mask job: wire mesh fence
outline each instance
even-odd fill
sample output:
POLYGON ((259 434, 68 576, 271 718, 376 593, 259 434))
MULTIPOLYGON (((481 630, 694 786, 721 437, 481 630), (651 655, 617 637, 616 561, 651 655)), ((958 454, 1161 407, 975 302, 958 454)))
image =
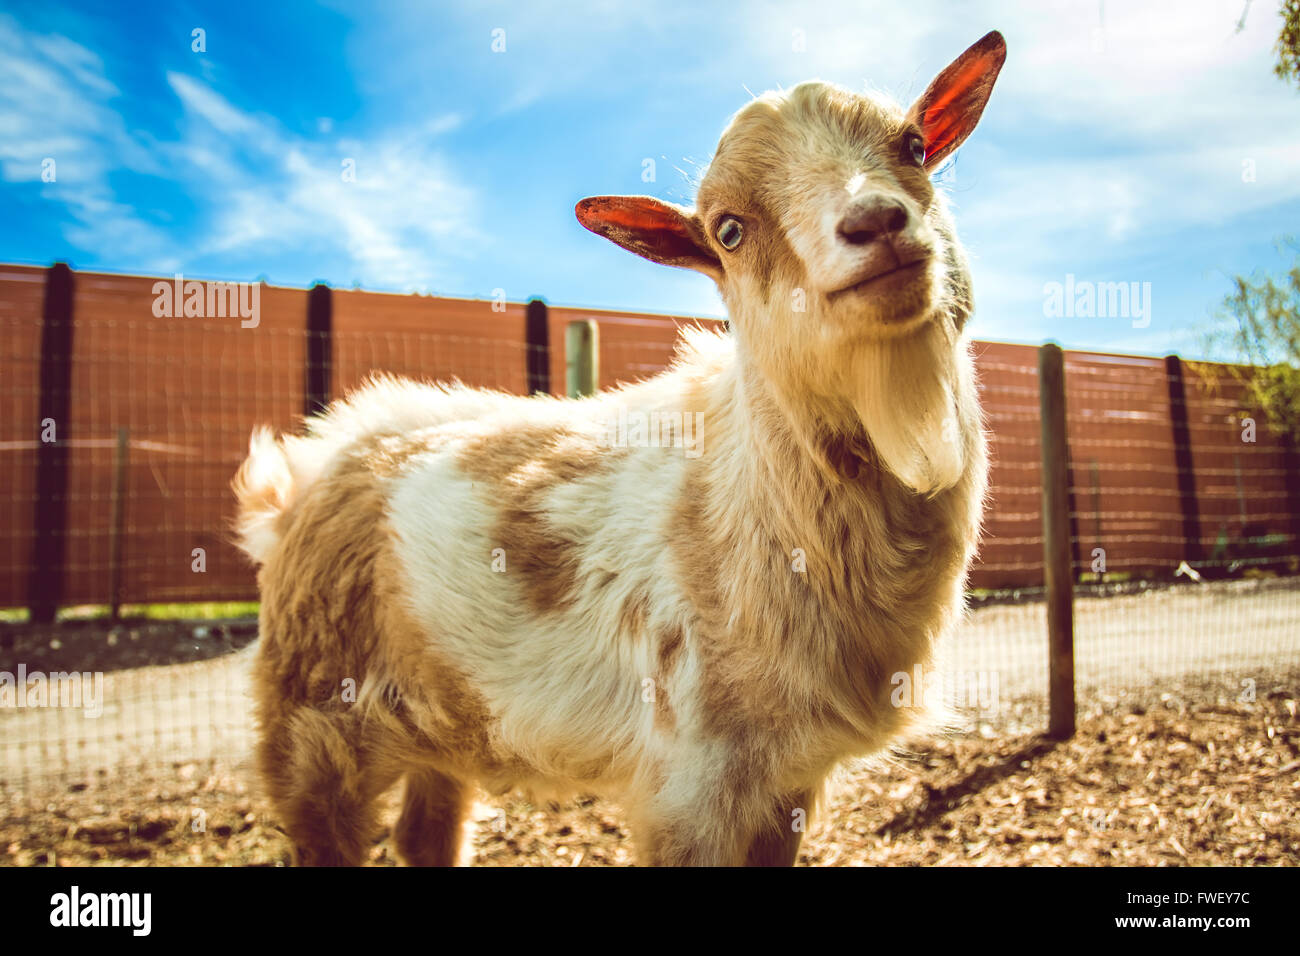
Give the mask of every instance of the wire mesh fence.
MULTIPOLYGON (((255 626, 252 606, 218 609, 213 620, 160 620, 187 612, 158 605, 256 600, 254 572, 230 542, 234 503, 228 487, 255 424, 291 431, 314 400, 344 393, 377 371, 524 393, 539 387, 564 394, 564 327, 591 318, 599 324, 600 386, 644 378, 669 364, 681 326, 710 320, 504 302, 330 290, 324 326, 307 321, 323 300, 313 291, 258 286, 256 317, 160 310, 158 288, 180 280, 77 273, 66 315, 51 310, 50 269, 0 267, 0 690, 11 688, 0 709, 0 789, 14 801, 51 783, 107 786, 154 765, 243 765, 251 738, 247 672, 255 626), (127 605, 122 621, 82 620, 96 607, 127 605), (45 700, 26 707, 39 673, 45 680, 45 700), (43 601, 62 610, 53 622, 32 611, 43 601)), ((1261 694, 1296 670, 1300 640, 1300 472, 1293 452, 1251 409, 1238 378, 1225 367, 1090 353, 1066 353, 1072 542, 1076 578, 1076 679, 1082 707, 1129 706, 1173 690, 1213 696, 1261 694)), ((960 713, 990 731, 1042 725, 1046 709, 1047 657, 1043 603, 1042 468, 1035 347, 981 342, 975 348, 994 462, 984 541, 970 580, 972 609, 944 651, 960 713)))

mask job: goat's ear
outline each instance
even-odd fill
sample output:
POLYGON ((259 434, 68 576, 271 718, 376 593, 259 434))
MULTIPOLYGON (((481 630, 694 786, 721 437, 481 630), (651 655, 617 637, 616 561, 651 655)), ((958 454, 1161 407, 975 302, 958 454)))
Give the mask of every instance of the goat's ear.
POLYGON ((925 142, 925 169, 932 171, 965 140, 978 123, 1006 56, 1006 42, 998 31, 992 31, 970 47, 932 81, 924 93, 911 107, 907 117, 920 128, 925 142))
POLYGON ((576 217, 584 227, 649 260, 668 265, 694 269, 718 279, 722 274, 721 263, 705 241, 699 220, 690 210, 648 196, 597 196, 584 199, 576 205, 576 217))

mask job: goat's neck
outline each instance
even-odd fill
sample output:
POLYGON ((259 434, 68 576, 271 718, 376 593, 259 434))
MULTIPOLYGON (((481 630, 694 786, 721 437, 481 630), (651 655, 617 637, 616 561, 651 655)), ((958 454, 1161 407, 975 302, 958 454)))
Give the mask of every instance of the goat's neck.
POLYGON ((882 478, 864 433, 855 425, 850 406, 808 394, 790 396, 761 375, 752 365, 738 357, 735 366, 727 371, 720 382, 730 438, 726 452, 715 459, 711 483, 719 506, 752 516, 763 516, 795 536, 806 535, 834 497, 842 496, 847 486, 861 482, 878 484, 882 478))
POLYGON ((792 508, 824 494, 831 494, 846 481, 869 479, 879 466, 867 435, 858 418, 850 396, 826 395, 819 385, 779 384, 764 376, 752 362, 739 352, 726 386, 730 391, 732 417, 739 424, 735 431, 743 437, 745 457, 758 470, 754 477, 763 480, 765 487, 756 489, 761 497, 771 500, 774 495, 791 494, 799 500, 782 502, 792 508))
POLYGON ((697 498, 687 512, 698 520, 704 536, 691 544, 709 557, 692 568, 707 578, 709 567, 727 568, 703 602, 705 626, 722 641, 741 641, 787 678, 784 654, 797 654, 812 693, 838 687, 841 713, 862 737, 875 725, 861 714, 886 714, 874 678, 908 670, 928 656, 932 636, 944 628, 959 605, 963 573, 977 534, 982 470, 974 469, 955 486, 930 496, 911 490, 879 463, 866 436, 851 434, 839 406, 785 396, 738 355, 734 366, 723 368, 710 384, 714 442, 698 461, 703 481, 692 481, 687 492, 697 498))
MULTIPOLYGON (((888 468, 873 445, 850 395, 839 399, 815 388, 784 390, 768 378, 738 349, 733 361, 712 382, 710 403, 719 424, 709 426, 722 447, 704 455, 710 504, 715 514, 728 514, 733 531, 761 523, 769 540, 775 539, 787 552, 796 547, 831 563, 847 552, 891 546, 889 539, 902 548, 913 539, 970 549, 977 533, 986 462, 983 437, 972 395, 959 433, 964 466, 954 484, 925 494, 907 485, 888 468)), ((973 388, 973 380, 954 380, 953 389, 973 388)), ((733 541, 756 540, 740 532, 733 541)))

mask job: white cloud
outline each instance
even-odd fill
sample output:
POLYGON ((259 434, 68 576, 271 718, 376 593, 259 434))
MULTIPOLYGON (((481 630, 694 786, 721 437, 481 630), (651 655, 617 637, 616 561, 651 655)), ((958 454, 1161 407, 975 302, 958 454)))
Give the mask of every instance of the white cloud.
POLYGON ((203 120, 218 132, 227 136, 238 136, 245 139, 265 132, 262 124, 239 110, 205 84, 183 74, 168 72, 166 76, 167 81, 189 113, 203 120))
POLYGON ((83 250, 113 258, 130 258, 134 270, 167 272, 211 253, 236 253, 245 262, 266 251, 301 249, 347 256, 361 282, 372 287, 411 287, 439 281, 436 265, 453 262, 473 247, 475 193, 456 178, 436 141, 461 123, 458 113, 439 114, 411 129, 387 131, 376 139, 332 144, 303 139, 285 130, 275 119, 241 110, 206 82, 174 71, 164 77, 180 104, 179 138, 159 143, 127 129, 118 108, 119 92, 96 55, 64 37, 31 35, 9 18, 0 18, 0 175, 10 182, 39 182, 43 157, 56 159, 58 181, 39 185, 44 199, 63 208, 65 238, 83 250), (180 186, 197 208, 196 220, 179 228, 160 226, 114 194, 112 175, 123 170, 154 175, 180 186), (355 182, 343 180, 343 159, 355 161, 355 182))
POLYGON ((148 148, 128 131, 113 103, 120 91, 104 76, 102 62, 90 51, 62 37, 29 35, 12 18, 0 16, 0 175, 8 182, 31 183, 43 200, 67 209, 66 236, 79 246, 88 243, 125 252, 155 256, 159 268, 169 268, 175 260, 161 254, 168 242, 161 230, 139 220, 130 206, 117 201, 108 183, 109 173, 120 165, 143 172, 156 172, 158 167, 148 148), (42 182, 42 163, 53 160, 54 182, 42 182))
POLYGON ((379 287, 424 288, 450 279, 438 273, 439 265, 464 254, 477 236, 472 217, 476 203, 474 191, 459 182, 436 147, 437 137, 455 128, 461 120, 454 113, 436 117, 413 130, 392 130, 373 140, 342 140, 333 145, 294 138, 271 119, 245 114, 197 79, 169 74, 168 79, 187 113, 183 139, 175 148, 176 154, 215 178, 209 193, 224 197, 213 209, 210 227, 198 245, 201 253, 254 249, 332 248, 346 253, 361 283, 379 287), (244 161, 247 153, 255 154, 255 162, 244 161))

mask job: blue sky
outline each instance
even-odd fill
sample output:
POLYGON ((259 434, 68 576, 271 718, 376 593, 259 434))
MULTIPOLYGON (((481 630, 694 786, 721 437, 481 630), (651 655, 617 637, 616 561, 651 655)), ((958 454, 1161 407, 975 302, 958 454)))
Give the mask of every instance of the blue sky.
POLYGON ((499 287, 514 301, 542 294, 552 303, 701 315, 723 314, 709 279, 641 261, 581 229, 571 209, 586 194, 643 192, 686 203, 729 116, 755 93, 814 77, 911 101, 946 63, 992 27, 1007 36, 1009 58, 983 122, 943 175, 975 271, 977 337, 1142 353, 1197 355, 1232 272, 1283 268, 1292 254, 1276 245, 1300 223, 1300 94, 1272 77, 1272 47, 1279 24, 1274 0, 1247 2, 1008 3, 700 2, 196 4, 20 4, 0 15, 0 261, 43 264, 65 258, 76 268, 304 285, 318 279, 342 287, 486 297, 499 287), (1138 330, 1128 318, 1064 318, 1045 315, 1044 284, 1083 280, 1151 283, 1151 323, 1138 330), (45 158, 56 160, 56 182, 40 179, 45 158), (205 30, 206 53, 191 50, 195 28, 205 30), (493 52, 493 30, 504 30, 505 52, 493 52), (355 161, 355 183, 340 175, 347 159, 355 161), (655 181, 643 182, 644 160, 655 162, 655 181))

